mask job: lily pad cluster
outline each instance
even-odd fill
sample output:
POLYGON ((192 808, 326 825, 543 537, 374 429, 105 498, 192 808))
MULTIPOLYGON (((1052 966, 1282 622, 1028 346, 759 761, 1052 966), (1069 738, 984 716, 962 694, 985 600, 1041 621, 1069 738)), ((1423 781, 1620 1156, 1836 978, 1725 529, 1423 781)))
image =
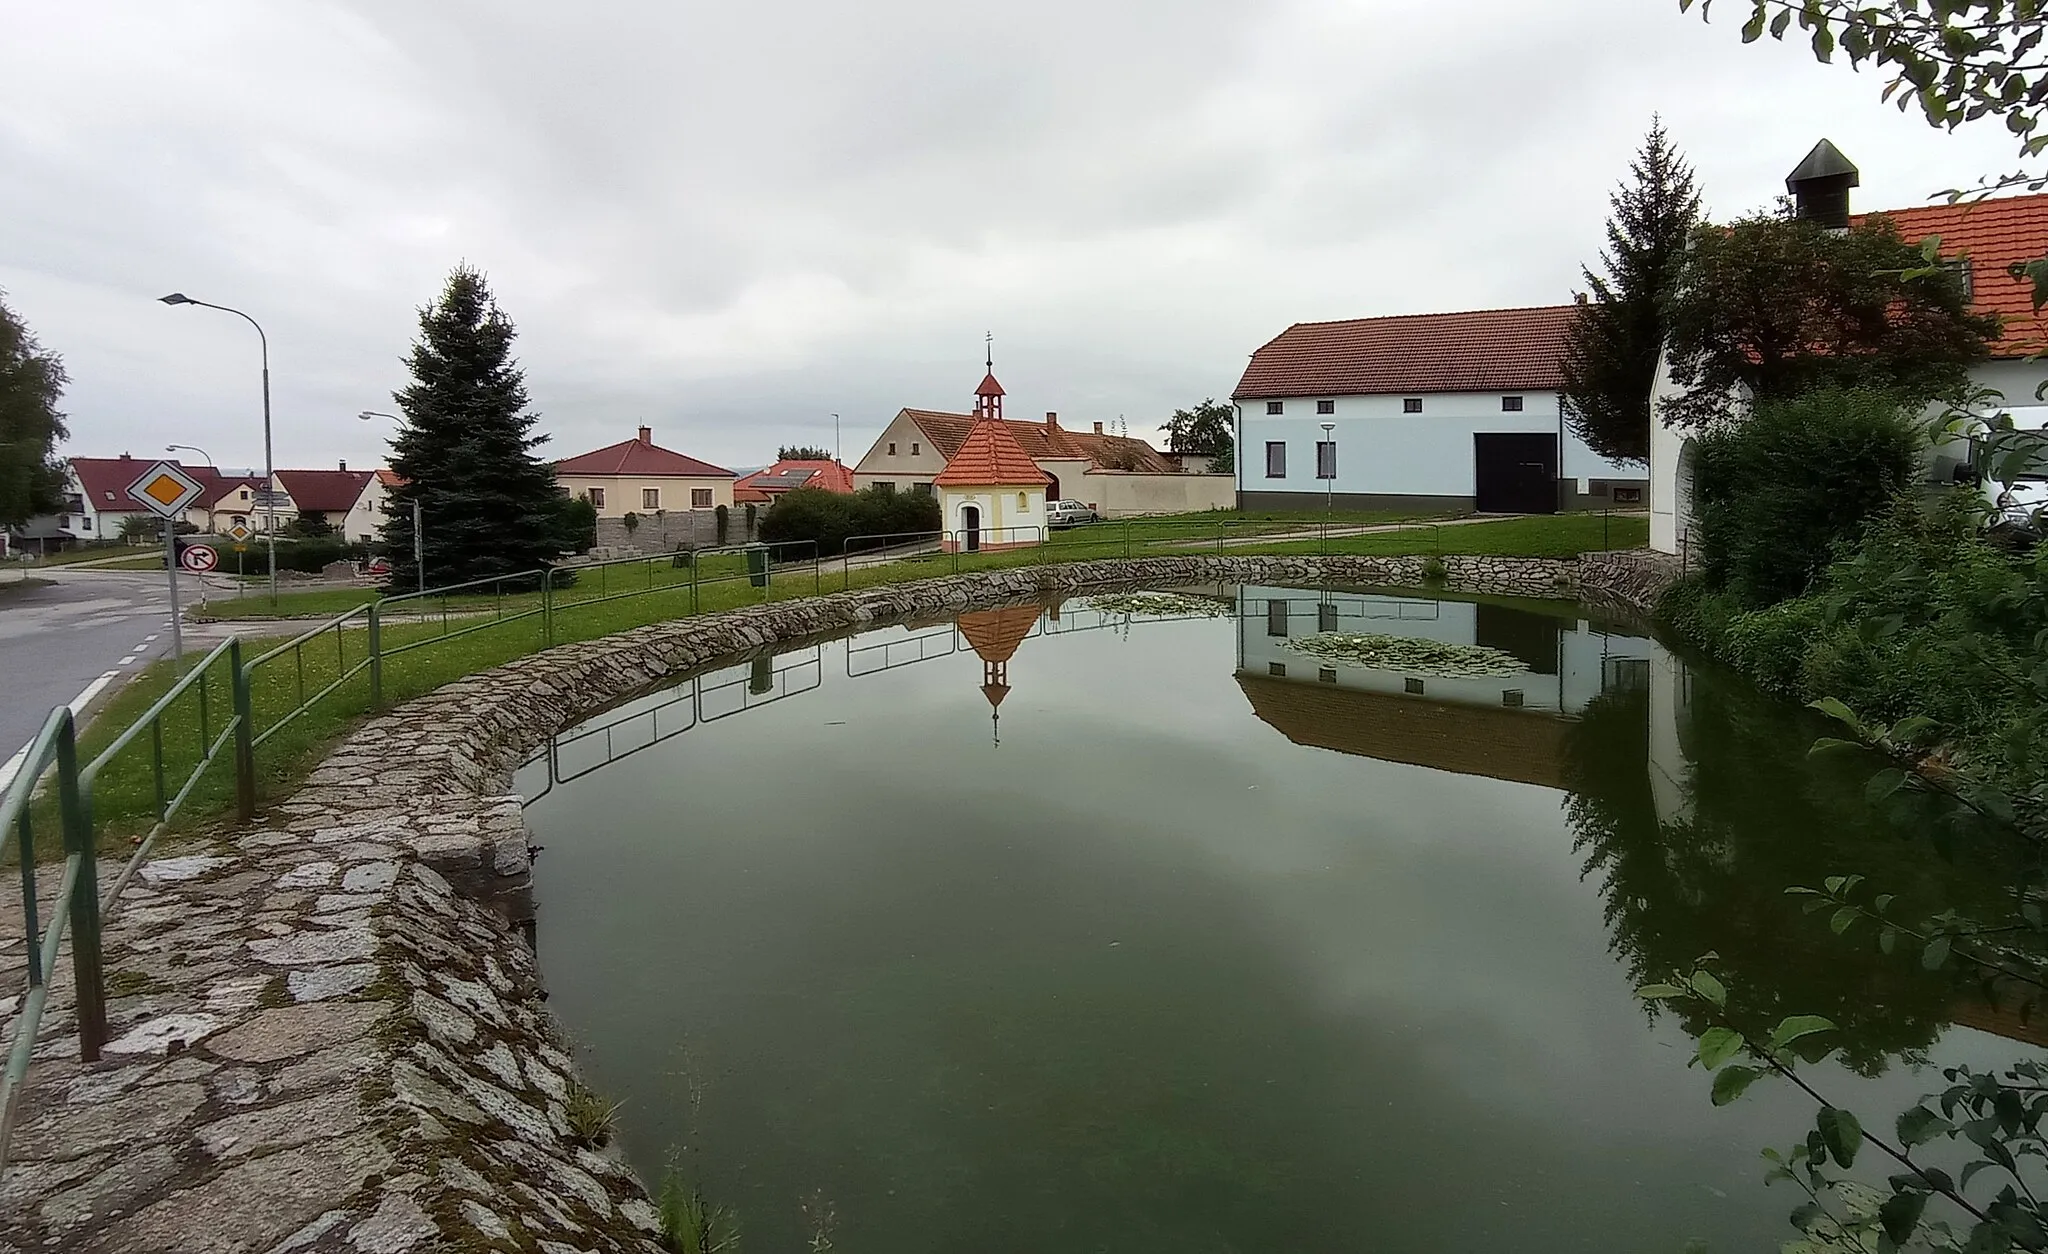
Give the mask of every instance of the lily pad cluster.
POLYGON ((1160 617, 1224 617, 1234 612, 1231 607, 1213 599, 1171 592, 1139 592, 1101 595, 1088 598, 1083 604, 1087 607, 1106 614, 1160 617))
POLYGON ((1513 676, 1527 669, 1523 663, 1510 654, 1494 648, 1391 635, 1362 633, 1322 633, 1286 641, 1285 648, 1329 661, 1406 674, 1453 678, 1488 678, 1513 676))

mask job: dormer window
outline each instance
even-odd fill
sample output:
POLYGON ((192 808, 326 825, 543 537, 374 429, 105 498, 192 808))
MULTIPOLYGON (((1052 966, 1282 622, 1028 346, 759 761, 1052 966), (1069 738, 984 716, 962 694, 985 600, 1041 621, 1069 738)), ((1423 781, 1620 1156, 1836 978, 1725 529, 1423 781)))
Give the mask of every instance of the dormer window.
POLYGON ((1942 269, 1953 278, 1959 286, 1962 299, 1967 303, 1974 301, 1974 284, 1972 267, 1969 258, 1959 257, 1942 262, 1942 269))
POLYGON ((1266 407, 1266 413, 1269 415, 1281 415, 1284 411, 1284 402, 1280 401, 1268 401, 1266 407))

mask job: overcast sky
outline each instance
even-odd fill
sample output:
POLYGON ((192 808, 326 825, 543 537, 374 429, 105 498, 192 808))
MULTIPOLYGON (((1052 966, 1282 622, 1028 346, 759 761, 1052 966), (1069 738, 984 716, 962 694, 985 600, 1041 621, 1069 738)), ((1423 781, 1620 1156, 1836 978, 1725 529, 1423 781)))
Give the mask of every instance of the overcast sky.
POLYGON ((1863 169, 1858 208, 1904 206, 2018 163, 2002 127, 1943 134, 1878 102, 1879 78, 1815 64, 1802 47, 1741 46, 1735 5, 1708 27, 1669 0, 1268 0, 1044 0, 1000 6, 932 0, 716 5, 690 0, 99 0, 10 7, 0 54, 0 290, 71 371, 69 453, 157 453, 168 440, 204 446, 223 465, 261 464, 255 333, 228 315, 155 303, 170 290, 250 311, 270 333, 278 465, 381 462, 385 432, 354 414, 391 408, 416 314, 457 260, 482 267, 521 334, 518 349, 551 456, 579 453, 652 425, 658 443, 729 466, 761 463, 783 442, 830 443, 837 410, 851 461, 899 407, 966 408, 990 331, 1013 418, 1057 410, 1069 424, 1125 417, 1135 435, 1186 403, 1229 394, 1250 351, 1294 321, 1563 302, 1599 243, 1607 196, 1656 110, 1698 170, 1713 215, 1766 206, 1815 138, 1831 136, 1863 169))

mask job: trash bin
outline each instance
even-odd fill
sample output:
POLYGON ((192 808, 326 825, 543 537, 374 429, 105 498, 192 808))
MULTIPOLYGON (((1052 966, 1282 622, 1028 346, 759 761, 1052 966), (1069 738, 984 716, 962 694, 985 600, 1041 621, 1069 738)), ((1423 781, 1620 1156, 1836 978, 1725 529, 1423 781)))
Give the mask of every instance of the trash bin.
POLYGON ((766 588, 769 584, 770 551, 766 545, 749 545, 745 550, 750 585, 757 588, 766 588))

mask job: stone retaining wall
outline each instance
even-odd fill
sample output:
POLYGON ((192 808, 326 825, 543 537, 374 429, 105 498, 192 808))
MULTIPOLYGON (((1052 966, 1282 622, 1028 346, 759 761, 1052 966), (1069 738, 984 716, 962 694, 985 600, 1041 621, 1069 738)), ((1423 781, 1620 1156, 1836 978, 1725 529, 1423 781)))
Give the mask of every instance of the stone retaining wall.
MULTIPOLYGON (((546 1013, 534 955, 517 923, 530 872, 527 836, 510 773, 558 731, 657 682, 783 640, 1067 592, 1212 583, 1423 585, 1423 558, 1188 556, 986 571, 756 606, 558 647, 450 684, 362 725, 255 829, 205 852, 150 862, 106 931, 113 1040, 102 1063, 79 1066, 63 999, 54 999, 1 1195, 0 1248, 291 1254, 401 1254, 420 1249, 578 1254, 654 1250, 655 1213, 641 1184, 618 1160, 577 1141, 571 1121, 574 1061, 546 1013)), ((1576 596, 1581 567, 1570 560, 1446 557, 1444 587, 1529 596, 1576 596)), ((19 934, 0 937, 0 960, 21 966, 19 934)))
POLYGON ((1658 599, 1682 574, 1680 561, 1676 556, 1643 549, 1584 554, 1578 561, 1581 600, 1600 605, 1626 609, 1645 618, 1653 617, 1658 599))

